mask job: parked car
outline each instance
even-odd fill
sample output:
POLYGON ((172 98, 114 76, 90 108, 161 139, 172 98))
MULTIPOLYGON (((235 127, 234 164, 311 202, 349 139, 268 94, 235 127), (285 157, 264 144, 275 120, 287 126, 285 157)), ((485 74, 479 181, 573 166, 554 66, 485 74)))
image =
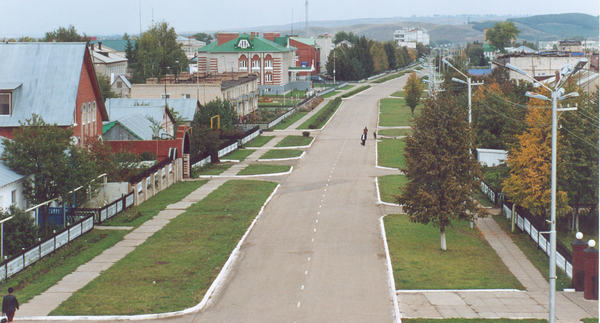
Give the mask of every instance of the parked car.
POLYGON ((320 76, 311 76, 310 79, 312 83, 325 83, 325 80, 320 76))

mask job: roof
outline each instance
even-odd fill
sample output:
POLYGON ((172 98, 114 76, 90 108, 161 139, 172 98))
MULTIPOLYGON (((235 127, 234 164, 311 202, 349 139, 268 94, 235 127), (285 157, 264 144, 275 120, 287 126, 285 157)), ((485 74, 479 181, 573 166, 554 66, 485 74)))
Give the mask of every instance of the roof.
POLYGON ((317 48, 320 48, 316 43, 314 38, 306 38, 294 37, 290 37, 290 39, 291 39, 304 44, 310 46, 317 48))
POLYGON ((228 80, 226 79, 221 81, 221 89, 223 90, 242 84, 246 83, 251 82, 257 79, 259 77, 255 74, 248 74, 250 75, 244 77, 240 77, 236 80, 228 80))
MULTIPOLYGON (((91 44, 97 44, 102 41, 102 46, 107 47, 119 52, 125 52, 126 50, 127 40, 98 40, 94 41, 90 41, 91 44)), ((131 44, 134 45, 136 44, 136 40, 130 40, 131 44)))
MULTIPOLYGON (((116 108, 131 107, 143 108, 154 107, 164 107, 165 99, 139 99, 117 98, 106 99, 106 106, 109 113, 116 108)), ((197 99, 167 99, 168 106, 178 113, 182 117, 184 121, 192 121, 198 106, 198 102, 197 99)), ((111 117, 111 120, 116 120, 111 117)))
POLYGON ((515 53, 516 52, 520 52, 533 53, 536 51, 526 46, 518 46, 520 47, 514 48, 515 53))
MULTIPOLYGON (((86 68, 91 77, 95 79, 95 74, 87 48, 85 43, 2 43, 0 47, 0 79, 5 87, 13 87, 12 105, 12 115, 0 117, 0 127, 19 127, 19 122, 32 117, 34 113, 40 115, 46 123, 62 126, 69 126, 73 124, 73 120, 82 69, 86 68), (18 82, 21 86, 15 86, 18 82)), ((94 92, 97 98, 97 103, 104 121, 108 118, 100 94, 97 82, 92 82, 94 92)))
POLYGON ((108 53, 109 56, 99 53, 98 52, 94 50, 93 53, 94 63, 98 63, 98 62, 106 64, 117 63, 126 62, 129 61, 125 58, 121 57, 117 55, 108 53))
POLYGON ((495 46, 494 46, 490 44, 484 43, 483 46, 483 50, 486 52, 495 52, 496 50, 495 46))
POLYGON ((295 50, 295 48, 288 48, 263 37, 257 36, 251 37, 251 35, 243 34, 238 37, 230 41, 220 45, 217 44, 217 42, 213 42, 199 49, 198 52, 211 52, 215 53, 226 52, 286 52, 295 50), (250 46, 245 48, 238 45, 242 39, 246 40, 250 46))
MULTIPOLYGON (((16 182, 26 177, 26 175, 23 175, 19 174, 4 164, 4 162, 0 161, 0 187, 3 187, 15 182, 16 182)), ((2 155, 4 150, 4 146, 0 140, 0 155, 2 155)))
POLYGON ((131 88, 132 86, 130 82, 124 75, 121 74, 117 76, 114 79, 113 83, 110 85, 112 85, 119 79, 121 79, 124 84, 125 82, 125 84, 127 88, 131 88))
POLYGON ((165 113, 165 109, 164 105, 162 106, 146 106, 124 107, 116 107, 110 106, 109 111, 110 120, 114 121, 122 119, 125 117, 133 115, 141 115, 145 117, 154 119, 156 121, 161 122, 163 119, 165 113))
MULTIPOLYGON (((127 130, 136 137, 141 140, 153 140, 153 123, 146 117, 140 114, 133 114, 118 119, 107 124, 103 125, 103 133, 105 133, 111 129, 118 124, 127 130)), ((161 129, 159 131, 159 137, 167 133, 161 129)))

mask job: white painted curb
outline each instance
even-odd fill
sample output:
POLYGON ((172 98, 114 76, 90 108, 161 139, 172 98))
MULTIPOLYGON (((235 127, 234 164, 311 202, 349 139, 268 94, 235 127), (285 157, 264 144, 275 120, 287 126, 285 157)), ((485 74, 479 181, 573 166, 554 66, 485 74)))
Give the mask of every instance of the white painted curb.
POLYGON ((401 205, 397 204, 387 202, 383 202, 380 197, 380 192, 378 182, 378 177, 375 177, 375 181, 376 187, 377 196, 378 204, 393 206, 399 206, 401 205))
POLYGON ((179 311, 155 314, 132 315, 93 316, 56 316, 34 317, 20 317, 17 321, 105 321, 109 321, 122 320, 135 321, 164 318, 175 317, 198 312, 207 304, 215 290, 222 286, 222 284, 229 273, 232 265, 238 257, 240 248, 267 205, 281 185, 279 183, 265 202, 257 215, 237 245, 234 249, 218 275, 207 291, 201 302, 196 306, 179 311))
POLYGON ((283 161, 294 160, 301 159, 305 154, 305 152, 301 152, 303 153, 299 156, 297 157, 284 158, 276 159, 260 159, 260 158, 256 161, 270 161, 268 162, 275 161, 283 161))
POLYGON ((398 300, 396 291, 395 284, 389 251, 383 218, 388 215, 386 214, 380 218, 380 228, 383 241, 384 248, 386 256, 386 261, 388 276, 388 284, 390 288, 393 303, 394 311, 393 313, 395 318, 395 322, 398 323, 402 322, 398 304, 398 300))
POLYGON ((200 175, 200 178, 243 178, 260 177, 281 176, 290 174, 293 170, 293 166, 291 166, 289 171, 285 172, 277 173, 262 174, 248 175, 200 175))
POLYGON ((460 292, 523 292, 523 293, 527 292, 526 290, 512 289, 466 289, 462 290, 398 290, 395 292, 400 294, 407 293, 405 294, 417 293, 440 293, 449 292, 453 293, 460 292))

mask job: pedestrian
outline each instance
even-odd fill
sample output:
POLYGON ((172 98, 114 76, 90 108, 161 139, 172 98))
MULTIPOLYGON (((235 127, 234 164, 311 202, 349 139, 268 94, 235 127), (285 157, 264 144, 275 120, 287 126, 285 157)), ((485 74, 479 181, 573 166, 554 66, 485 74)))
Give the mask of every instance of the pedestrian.
POLYGON ((364 132, 361 136, 361 145, 363 145, 364 147, 366 139, 366 135, 364 132))
POLYGON ((368 135, 368 129, 369 128, 365 127, 363 133, 364 131, 365 136, 368 135))
POLYGON ((375 130, 373 133, 373 134, 375 141, 377 139, 377 135, 375 130))
POLYGON ((8 295, 7 295, 3 297, 2 308, 2 312, 7 318, 7 322, 13 322, 14 314, 15 316, 15 311, 19 309, 19 304, 17 298, 12 294, 14 290, 11 286, 8 289, 8 295))

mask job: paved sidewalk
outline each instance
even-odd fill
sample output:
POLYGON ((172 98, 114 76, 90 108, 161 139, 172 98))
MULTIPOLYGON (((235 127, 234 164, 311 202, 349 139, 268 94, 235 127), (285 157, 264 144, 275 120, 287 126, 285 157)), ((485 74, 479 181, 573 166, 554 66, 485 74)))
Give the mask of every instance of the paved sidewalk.
MULTIPOLYGON (((226 181, 216 178, 203 185, 177 203, 172 204, 152 218, 128 234, 118 243, 87 263, 80 266, 72 273, 66 276, 60 281, 45 292, 35 297, 27 303, 22 304, 18 313, 18 321, 24 321, 31 317, 46 316, 74 293, 82 288, 136 248, 156 232, 160 230, 174 218, 185 211, 188 207, 202 199, 226 181)), ((121 226, 116 229, 123 229, 121 226)))
MULTIPOLYGON (((548 319, 549 296, 549 285, 546 280, 527 258, 523 252, 515 245, 510 237, 503 231, 492 217, 478 219, 476 224, 490 244, 510 270, 525 287, 527 291, 503 290, 497 290, 481 291, 477 290, 437 291, 397 291, 401 316, 405 318, 447 318, 454 317, 477 318, 531 318, 548 319)), ((580 322, 580 318, 598 317, 598 301, 584 300, 582 293, 572 292, 556 292, 556 308, 557 322, 565 323, 580 322)))

